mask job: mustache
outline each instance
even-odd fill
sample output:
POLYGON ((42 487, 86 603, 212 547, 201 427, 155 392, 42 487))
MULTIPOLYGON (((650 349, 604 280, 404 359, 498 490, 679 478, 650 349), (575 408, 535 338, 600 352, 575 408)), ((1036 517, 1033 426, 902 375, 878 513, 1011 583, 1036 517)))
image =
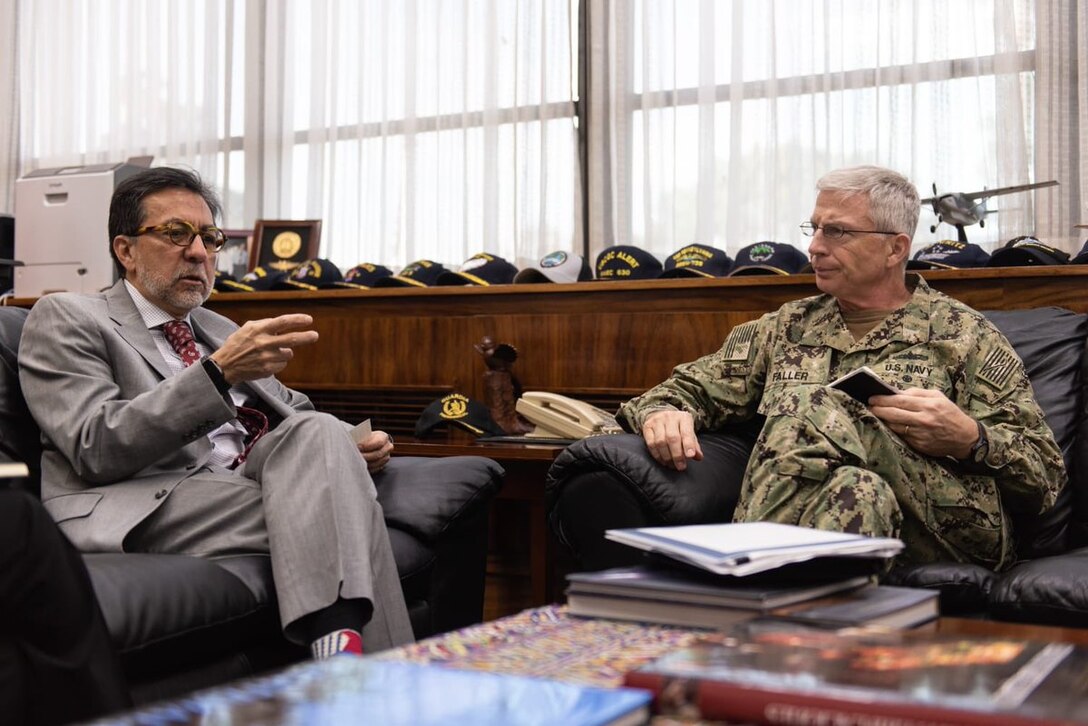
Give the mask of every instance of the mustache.
POLYGON ((173 282, 177 282, 184 278, 199 278, 202 282, 207 283, 208 281, 203 268, 199 267, 195 267, 193 268, 179 271, 174 275, 173 282))

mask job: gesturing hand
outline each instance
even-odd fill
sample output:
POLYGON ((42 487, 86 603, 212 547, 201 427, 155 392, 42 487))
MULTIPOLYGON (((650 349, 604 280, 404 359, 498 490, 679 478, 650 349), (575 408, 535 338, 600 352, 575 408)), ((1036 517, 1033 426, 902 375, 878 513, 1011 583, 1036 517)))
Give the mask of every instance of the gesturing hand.
POLYGON ((229 336, 222 346, 209 357, 219 365, 227 381, 232 384, 268 377, 281 371, 293 357, 293 348, 314 343, 319 339, 317 331, 306 329, 314 322, 310 315, 297 313, 283 315, 273 318, 247 322, 229 336))
POLYGON ((912 388, 895 395, 871 397, 868 402, 871 411, 916 451, 932 456, 952 456, 958 459, 967 458, 972 445, 978 440, 978 428, 976 422, 940 391, 916 388, 912 388))
POLYGON ((689 412, 672 410, 661 410, 648 415, 642 425, 642 435, 653 458, 661 464, 683 472, 686 468, 688 459, 702 460, 703 456, 699 443, 695 435, 693 417, 689 412))

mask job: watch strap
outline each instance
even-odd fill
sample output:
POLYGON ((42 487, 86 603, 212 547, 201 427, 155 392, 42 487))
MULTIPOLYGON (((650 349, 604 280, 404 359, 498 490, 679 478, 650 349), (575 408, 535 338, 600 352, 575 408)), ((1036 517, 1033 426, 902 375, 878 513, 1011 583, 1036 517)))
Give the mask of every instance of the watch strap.
POLYGON ((228 395, 232 385, 227 381, 222 370, 216 362, 209 357, 204 357, 201 362, 202 366, 220 394, 225 397, 228 395))

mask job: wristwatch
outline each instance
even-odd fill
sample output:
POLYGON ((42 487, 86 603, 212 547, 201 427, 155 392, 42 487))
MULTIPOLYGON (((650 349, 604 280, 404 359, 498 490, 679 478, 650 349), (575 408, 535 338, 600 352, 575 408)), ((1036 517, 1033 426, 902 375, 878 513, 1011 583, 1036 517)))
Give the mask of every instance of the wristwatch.
POLYGON ((971 446, 968 459, 977 464, 984 464, 989 452, 989 440, 985 428, 981 422, 976 422, 979 436, 976 442, 971 446))
POLYGON ((227 381, 223 372, 216 362, 209 357, 206 357, 201 360, 202 366, 220 394, 225 397, 229 394, 231 387, 230 383, 227 381))

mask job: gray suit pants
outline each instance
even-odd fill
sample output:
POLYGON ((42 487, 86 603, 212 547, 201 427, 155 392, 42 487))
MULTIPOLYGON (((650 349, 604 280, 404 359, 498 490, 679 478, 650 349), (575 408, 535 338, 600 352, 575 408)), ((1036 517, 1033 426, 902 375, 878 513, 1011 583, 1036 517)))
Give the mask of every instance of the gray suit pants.
POLYGON ((291 626, 301 617, 324 609, 340 598, 366 598, 374 607, 373 617, 363 630, 364 647, 370 652, 412 642, 413 636, 381 508, 372 479, 343 422, 325 413, 305 412, 287 417, 253 447, 245 464, 238 471, 202 468, 176 487, 158 509, 125 538, 125 551, 180 553, 209 557, 259 553, 270 553, 282 624, 286 637, 298 643, 302 638, 291 626))

